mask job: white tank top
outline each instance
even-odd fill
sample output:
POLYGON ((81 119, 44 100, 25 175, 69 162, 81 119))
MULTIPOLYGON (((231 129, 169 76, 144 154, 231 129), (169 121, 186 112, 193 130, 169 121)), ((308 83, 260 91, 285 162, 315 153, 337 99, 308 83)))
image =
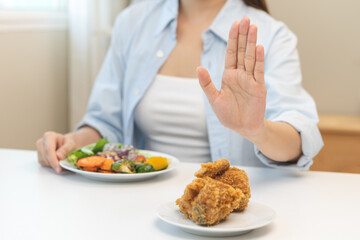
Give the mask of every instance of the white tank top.
POLYGON ((173 155, 182 161, 193 162, 207 162, 211 161, 208 137, 207 132, 204 105, 202 91, 197 78, 184 78, 161 75, 157 75, 154 81, 138 105, 135 111, 135 121, 138 127, 146 136, 145 145, 145 149, 167 153, 173 155))

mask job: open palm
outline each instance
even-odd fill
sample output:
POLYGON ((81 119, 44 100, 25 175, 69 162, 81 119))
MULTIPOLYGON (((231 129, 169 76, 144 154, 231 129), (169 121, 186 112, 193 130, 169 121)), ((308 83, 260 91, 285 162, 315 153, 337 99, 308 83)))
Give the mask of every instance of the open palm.
POLYGON ((262 45, 256 46, 257 38, 257 27, 250 24, 249 18, 245 17, 239 22, 234 22, 230 31, 225 60, 225 68, 222 80, 221 91, 217 90, 212 82, 208 71, 202 67, 198 67, 198 75, 200 83, 212 107, 220 122, 225 126, 237 132, 247 138, 251 138, 261 132, 264 127, 264 117, 266 102, 266 89, 264 81, 264 49, 262 45))

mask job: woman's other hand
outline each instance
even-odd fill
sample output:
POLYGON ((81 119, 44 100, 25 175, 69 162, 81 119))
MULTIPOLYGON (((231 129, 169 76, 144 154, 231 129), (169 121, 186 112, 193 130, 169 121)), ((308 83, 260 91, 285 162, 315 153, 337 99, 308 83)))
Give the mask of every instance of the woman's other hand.
POLYGON ((265 118, 264 118, 266 102, 266 89, 264 81, 264 48, 260 45, 256 46, 257 38, 257 27, 254 25, 250 25, 250 18, 244 17, 240 22, 236 21, 232 26, 229 35, 225 60, 225 69, 223 75, 221 88, 220 92, 216 89, 207 70, 201 66, 197 70, 200 84, 204 91, 213 109, 219 120, 224 126, 233 130, 251 141, 256 141, 257 136, 259 136, 263 133, 265 126, 265 118))
POLYGON ((38 162, 43 166, 51 166, 59 174, 62 170, 62 169, 58 161, 64 159, 67 155, 69 153, 75 149, 75 141, 71 135, 63 135, 58 133, 52 132, 47 132, 36 142, 38 157, 38 162))
POLYGON ((76 149, 84 146, 98 141, 101 137, 100 133, 92 127, 88 126, 84 126, 75 132, 69 133, 65 135, 53 132, 47 132, 36 142, 38 157, 38 162, 43 166, 51 166, 59 174, 62 170, 59 161, 65 158, 72 151, 76 149))

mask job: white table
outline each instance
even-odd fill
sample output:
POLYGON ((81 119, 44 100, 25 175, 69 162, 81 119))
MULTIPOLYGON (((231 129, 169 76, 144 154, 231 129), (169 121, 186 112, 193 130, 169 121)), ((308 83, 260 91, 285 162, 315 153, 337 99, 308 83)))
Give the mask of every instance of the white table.
MULTIPOLYGON (((0 149, 0 240, 27 239, 115 239, 214 239, 192 235, 161 221, 156 215, 158 207, 181 196, 187 184, 192 181, 194 172, 199 168, 199 164, 181 163, 176 170, 144 182, 120 183, 108 183, 89 180, 79 175, 67 172, 59 175, 49 168, 40 167, 37 162, 36 152, 31 151, 0 149)), ((268 240, 295 239, 360 239, 360 175, 317 172, 291 172, 269 169, 244 167, 249 176, 252 192, 252 200, 271 206, 278 213, 275 221, 267 226, 244 235, 227 239, 264 239, 268 240)))

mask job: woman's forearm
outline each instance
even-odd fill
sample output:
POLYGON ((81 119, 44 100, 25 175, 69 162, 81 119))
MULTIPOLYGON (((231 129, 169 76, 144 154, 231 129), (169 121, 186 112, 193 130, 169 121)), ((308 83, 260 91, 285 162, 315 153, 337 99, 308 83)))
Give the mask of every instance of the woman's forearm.
POLYGON ((252 139, 248 139, 255 144, 264 155, 273 160, 281 162, 285 162, 295 160, 300 157, 302 153, 301 142, 301 137, 299 133, 292 126, 287 123, 283 122, 273 122, 265 119, 264 130, 257 136, 252 139))
POLYGON ((79 148, 93 143, 99 141, 97 140, 101 139, 101 136, 98 131, 97 131, 93 128, 88 126, 84 126, 75 132, 73 132, 66 134, 66 136, 72 138, 75 143, 76 148, 79 148))

